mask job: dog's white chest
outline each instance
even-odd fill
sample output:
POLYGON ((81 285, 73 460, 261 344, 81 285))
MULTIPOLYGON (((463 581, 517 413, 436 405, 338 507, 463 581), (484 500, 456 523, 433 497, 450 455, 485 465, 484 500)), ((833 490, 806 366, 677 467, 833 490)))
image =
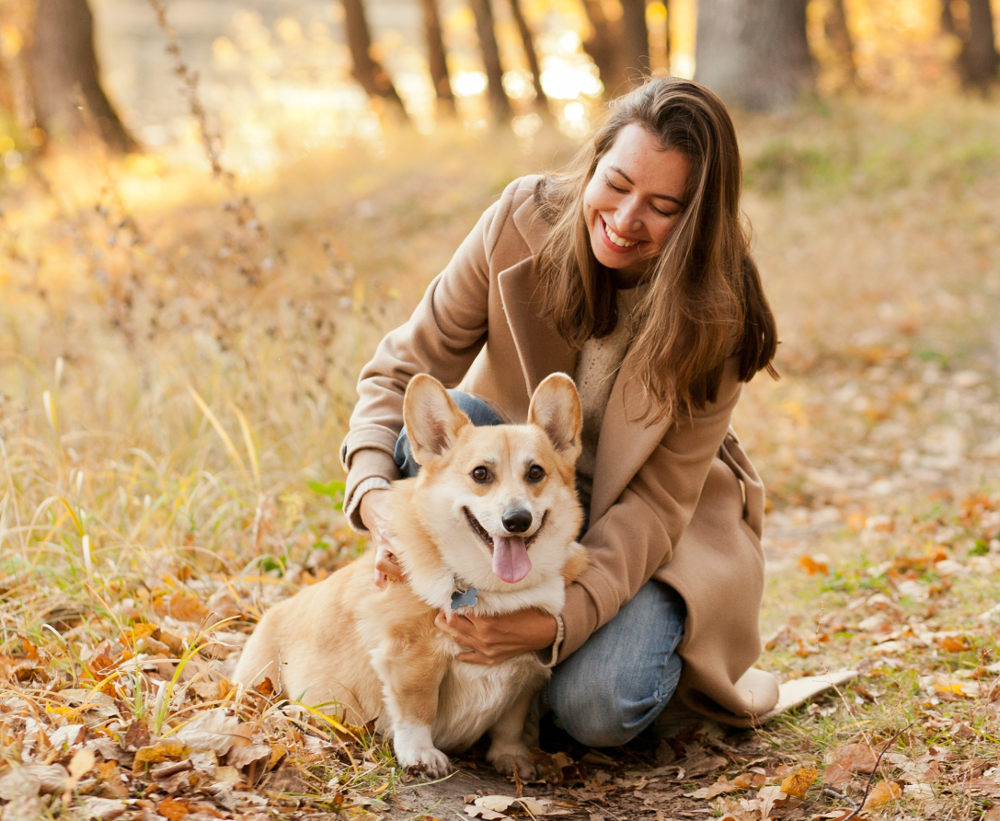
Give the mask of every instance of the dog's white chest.
POLYGON ((526 690, 535 691, 546 681, 550 673, 531 652, 492 666, 465 663, 452 659, 439 691, 438 711, 433 734, 435 744, 442 750, 461 751, 472 744, 503 715, 526 690))

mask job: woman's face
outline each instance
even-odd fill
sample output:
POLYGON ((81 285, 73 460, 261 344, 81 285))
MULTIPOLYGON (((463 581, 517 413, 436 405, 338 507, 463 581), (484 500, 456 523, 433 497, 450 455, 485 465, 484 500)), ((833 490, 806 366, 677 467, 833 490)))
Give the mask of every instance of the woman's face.
POLYGON ((593 251, 598 261, 623 275, 626 281, 637 281, 661 252, 686 204, 684 198, 690 167, 688 159, 676 149, 663 150, 655 137, 637 122, 621 128, 611 147, 599 161, 593 177, 585 189, 583 209, 593 251))

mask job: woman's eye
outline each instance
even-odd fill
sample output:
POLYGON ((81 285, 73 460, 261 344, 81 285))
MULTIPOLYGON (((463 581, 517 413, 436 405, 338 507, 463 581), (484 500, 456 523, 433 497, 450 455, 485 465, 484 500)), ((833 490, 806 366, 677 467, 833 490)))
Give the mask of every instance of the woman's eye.
POLYGON ((615 185, 609 180, 606 179, 606 185, 612 190, 618 193, 625 193, 625 190, 615 185))
POLYGON ((539 482, 545 475, 545 471, 541 466, 533 465, 528 472, 528 479, 533 482, 539 482))
POLYGON ((473 479, 477 482, 482 483, 487 482, 490 478, 490 471, 485 467, 481 466, 477 466, 471 473, 473 479))

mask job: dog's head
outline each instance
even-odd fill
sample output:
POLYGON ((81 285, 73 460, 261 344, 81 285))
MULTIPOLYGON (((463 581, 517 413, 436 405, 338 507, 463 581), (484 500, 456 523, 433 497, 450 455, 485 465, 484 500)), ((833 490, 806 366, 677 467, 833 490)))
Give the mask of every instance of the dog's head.
POLYGON ((564 374, 552 374, 539 385, 532 398, 526 425, 473 426, 438 381, 427 375, 418 375, 409 383, 404 404, 404 417, 414 457, 421 466, 412 497, 446 564, 462 579, 484 590, 510 589, 511 585, 532 586, 561 573, 583 518, 575 491, 575 463, 581 449, 582 417, 579 399, 573 381, 564 374))

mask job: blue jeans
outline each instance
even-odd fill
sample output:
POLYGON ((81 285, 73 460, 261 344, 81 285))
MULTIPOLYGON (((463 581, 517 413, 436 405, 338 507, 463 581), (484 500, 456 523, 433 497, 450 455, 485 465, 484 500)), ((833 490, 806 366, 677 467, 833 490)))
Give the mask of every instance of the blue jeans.
MULTIPOLYGON (((620 746, 631 740, 654 721, 670 700, 680 680, 682 661, 675 651, 683 636, 686 608, 684 601, 672 587, 651 579, 619 611, 614 618, 600 628, 571 656, 555 667, 546 691, 546 702, 553 712, 556 724, 578 741, 592 747, 620 746)), ((502 425, 503 421, 487 403, 467 393, 449 389, 450 396, 476 426, 502 425)), ((395 460, 404 478, 416 475, 420 465, 414 461, 405 426, 395 447, 395 460)))

